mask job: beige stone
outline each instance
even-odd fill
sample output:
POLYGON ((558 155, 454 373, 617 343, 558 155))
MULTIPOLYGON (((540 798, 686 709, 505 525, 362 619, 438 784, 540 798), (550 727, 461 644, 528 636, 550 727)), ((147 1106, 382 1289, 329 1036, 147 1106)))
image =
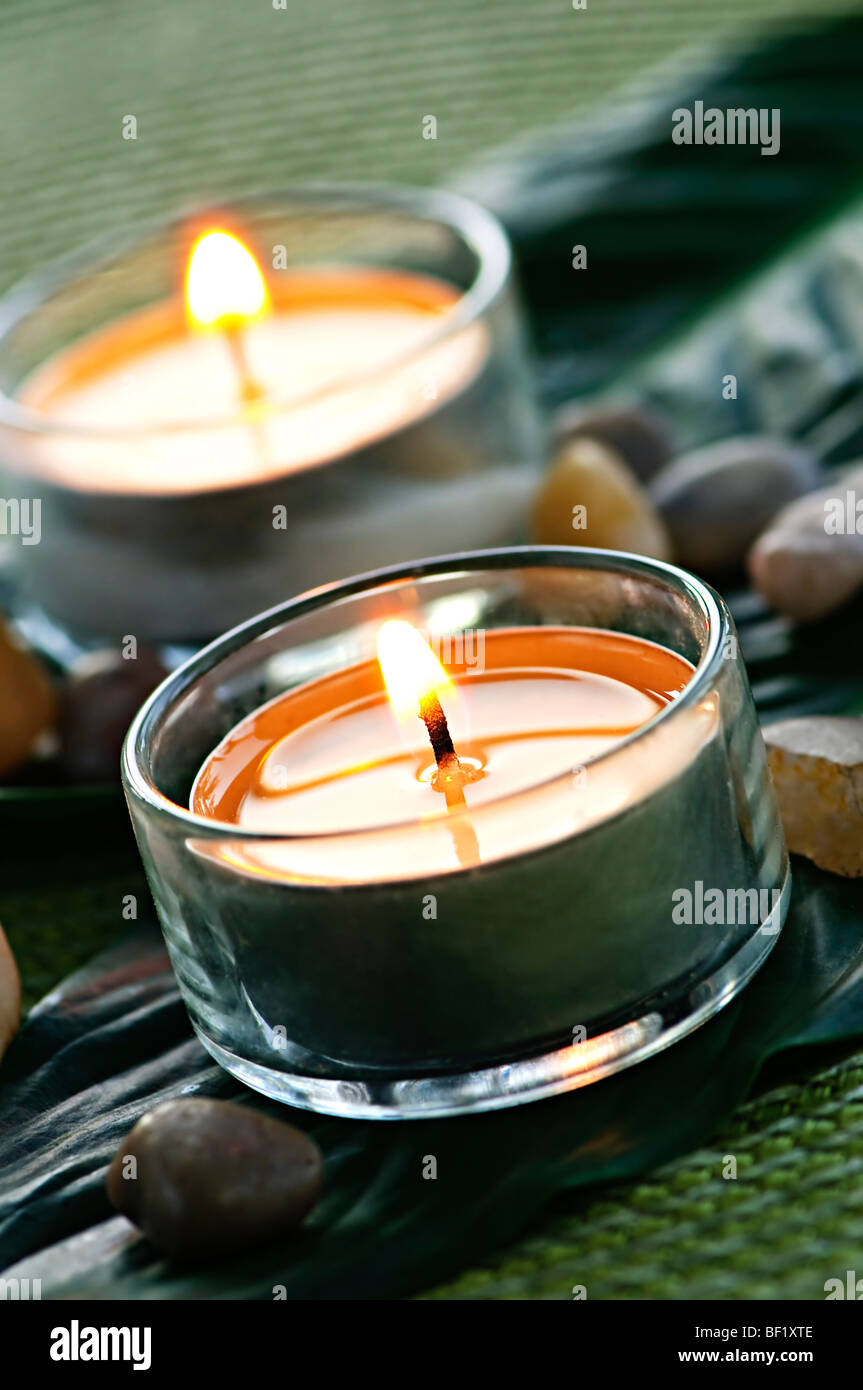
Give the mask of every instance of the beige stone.
POLYGON ((40 736, 54 724, 57 705, 51 682, 36 658, 18 642, 0 618, 0 778, 29 759, 40 736))
POLYGON ((863 533, 857 531, 856 524, 838 529, 830 525, 830 509, 842 506, 849 493, 852 500, 863 499, 863 469, 856 467, 847 473, 841 474, 827 487, 793 502, 781 511, 757 540, 748 555, 747 564, 752 582, 774 609, 798 622, 813 621, 825 616, 849 599, 863 583, 863 533))
POLYGON ((541 544, 574 545, 615 549, 662 559, 670 559, 670 547, 664 526, 636 477, 619 455, 604 445, 590 439, 578 437, 562 445, 555 457, 539 493, 534 510, 532 530, 535 539, 541 544))
POLYGON ((21 989, 18 968, 4 932, 0 927, 0 1060, 17 1031, 20 1019, 21 989))
POLYGON ((789 849, 808 858, 825 870, 849 877, 863 876, 863 720, 857 718, 823 716, 791 719, 767 726, 764 731, 769 761, 789 849))

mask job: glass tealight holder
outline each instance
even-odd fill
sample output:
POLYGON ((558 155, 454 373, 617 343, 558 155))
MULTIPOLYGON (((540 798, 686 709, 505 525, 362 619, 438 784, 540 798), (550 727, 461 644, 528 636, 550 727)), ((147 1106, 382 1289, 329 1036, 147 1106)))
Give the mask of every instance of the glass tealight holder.
POLYGON ((191 212, 82 250, 45 268, 0 299, 0 495, 17 505, 30 534, 10 538, 24 623, 88 645, 133 634, 140 640, 198 646, 237 622, 320 583, 434 552, 516 541, 540 464, 539 428, 506 234, 491 213, 457 195, 421 189, 300 188, 191 212), (270 338, 259 349, 272 382, 262 401, 242 402, 227 341, 192 331, 185 319, 183 278, 195 234, 225 226, 255 253, 276 317, 298 311, 309 277, 328 276, 321 309, 333 313, 315 340, 321 371, 306 373, 310 334, 299 333, 283 365, 270 338), (452 297, 423 317, 408 346, 389 347, 386 293, 373 356, 361 340, 350 362, 330 371, 326 335, 339 347, 340 275, 345 293, 375 297, 374 285, 401 284, 406 302, 442 285, 452 297), (213 385, 187 416, 182 371, 167 362, 161 375, 172 418, 165 424, 152 371, 139 370, 141 354, 174 338, 206 346, 213 385), (65 386, 110 373, 112 385, 104 404, 110 423, 64 414, 65 386), (39 506, 38 541, 32 538, 32 510, 39 506))
POLYGON ((442 558, 391 568, 311 593, 257 617, 217 640, 170 676, 140 711, 127 737, 122 771, 130 813, 176 975, 196 1033, 215 1060, 246 1084, 279 1101, 343 1116, 407 1119, 514 1106, 595 1082, 663 1050, 713 1016, 746 985, 775 943, 787 910, 790 872, 761 735, 731 618, 720 598, 700 581, 668 564, 597 549, 515 548, 442 558), (190 790, 202 762, 239 720, 281 693, 373 657, 379 624, 392 617, 450 636, 536 626, 608 629, 659 644, 688 659, 695 671, 679 695, 644 725, 592 761, 471 811, 480 837, 486 816, 515 828, 516 846, 485 861, 423 878, 403 873, 401 852, 418 825, 395 823, 322 836, 261 834, 190 813, 190 790), (729 906, 721 921, 698 905, 717 896, 729 906), (384 858, 389 868, 379 881, 362 867, 384 858), (433 921, 421 909, 431 894, 438 906, 433 921), (358 871, 333 876, 333 865, 346 863, 358 871))

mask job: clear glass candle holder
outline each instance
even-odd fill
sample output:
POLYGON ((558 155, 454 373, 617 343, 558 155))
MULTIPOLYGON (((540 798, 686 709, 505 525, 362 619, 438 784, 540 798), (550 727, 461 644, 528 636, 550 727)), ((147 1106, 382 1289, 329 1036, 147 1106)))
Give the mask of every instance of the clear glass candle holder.
POLYGON ((518 548, 431 560, 382 571, 316 592, 265 613, 222 637, 174 673, 145 704, 128 734, 122 773, 134 827, 176 975, 197 1034, 214 1059, 241 1080, 276 1100, 349 1117, 410 1118, 510 1106, 589 1084, 664 1049, 722 1008, 747 982, 776 941, 789 901, 788 862, 759 728, 729 613, 718 596, 698 580, 667 564, 596 549, 518 548), (384 619, 401 616, 428 631, 453 635, 533 625, 609 629, 658 643, 688 659, 696 670, 681 694, 640 729, 585 765, 470 811, 476 827, 496 816, 519 828, 520 848, 472 866, 419 879, 400 869, 400 846, 418 827, 399 823, 332 835, 264 835, 190 813, 192 780, 206 757, 237 721, 280 693, 375 656, 375 634, 384 619), (307 865, 380 858, 381 836, 389 852, 386 882, 363 874, 319 885, 307 865), (698 904, 717 891, 730 907, 718 924, 698 904), (427 921, 420 907, 430 893, 438 903, 437 920, 427 921))
POLYGON ((12 538, 22 604, 83 644, 135 634, 141 640, 199 644, 243 619, 320 583, 423 554, 516 541, 540 461, 538 426, 506 234, 494 217, 470 201, 442 192, 405 189, 299 188, 281 194, 256 196, 140 229, 131 240, 113 237, 39 272, 0 300, 0 490, 5 498, 40 510, 39 539, 12 538), (257 255, 275 308, 289 304, 297 274, 321 269, 420 277, 452 287, 455 300, 410 347, 369 364, 362 359, 324 387, 304 391, 286 378, 251 425, 247 407, 213 396, 211 415, 157 424, 135 423, 136 378, 121 378, 118 392, 128 391, 128 421, 103 427, 76 425, 27 395, 36 374, 90 336, 114 333, 104 354, 120 362, 123 339, 116 326, 164 304, 183 322, 183 274, 194 232, 215 225, 234 229, 257 255), (261 455, 260 471, 232 477, 231 459, 261 455), (150 468, 171 485, 122 485, 125 470, 148 478, 150 468))

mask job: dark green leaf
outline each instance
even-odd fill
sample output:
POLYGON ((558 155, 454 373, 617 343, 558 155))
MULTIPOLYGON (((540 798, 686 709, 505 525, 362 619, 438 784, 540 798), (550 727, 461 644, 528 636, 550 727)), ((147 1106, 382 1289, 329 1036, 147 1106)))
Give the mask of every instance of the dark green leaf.
MULTIPOLYGON (((860 73, 863 69, 863 16, 850 16, 807 28, 719 62, 707 55, 692 61, 689 77, 662 91, 653 80, 646 95, 609 102, 593 120, 584 119, 551 137, 540 137, 467 175, 463 185, 500 214, 512 235, 543 362, 545 391, 554 400, 610 387, 627 365, 695 316, 709 298, 719 297, 814 226, 821 224, 863 184, 863 103, 860 99, 860 73), (671 141, 672 111, 698 101, 721 108, 781 109, 781 149, 777 156, 764 156, 753 146, 678 146, 671 141), (572 270, 572 247, 578 243, 588 248, 588 270, 572 270)), ((843 373, 843 365, 827 362, 824 371, 843 373)), ((711 382, 702 378, 699 390, 710 391, 711 382)), ((682 401, 687 418, 693 401, 682 401)))

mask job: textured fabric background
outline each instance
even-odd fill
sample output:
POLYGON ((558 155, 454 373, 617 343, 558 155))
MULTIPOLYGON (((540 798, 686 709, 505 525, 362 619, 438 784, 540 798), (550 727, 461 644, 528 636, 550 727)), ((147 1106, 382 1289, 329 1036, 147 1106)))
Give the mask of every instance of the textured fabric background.
MULTIPOLYGON (((574 11, 571 0, 285 0, 285 10, 274 10, 272 0, 41 0, 3 0, 0 17, 0 274, 4 280, 94 234, 191 201, 305 179, 398 179, 420 183, 443 180, 469 157, 591 103, 682 49, 794 16, 812 16, 811 0, 589 0, 587 10, 574 11), (430 113, 438 119, 438 140, 421 139, 421 118, 430 113), (128 113, 138 118, 138 140, 122 140, 122 119, 128 113)), ((855 8, 850 0, 819 0, 818 13, 855 8)))
MULTIPOLYGON (((0 285, 89 237, 186 203, 306 179, 398 179, 418 183, 447 182, 465 162, 508 140, 583 109, 657 66, 685 62, 685 50, 813 11, 809 0, 587 0, 587 10, 573 10, 571 0, 288 0, 284 11, 263 0, 5 0, 0 13, 0 285), (422 117, 431 114, 439 121, 437 142, 421 139, 422 117), (122 119, 131 113, 138 121, 137 141, 122 140, 122 119)), ((863 1270, 863 1057, 824 1058, 812 1076, 772 1075, 714 1144, 642 1182, 567 1200, 519 1246, 434 1297, 566 1298, 574 1284, 587 1284, 589 1297, 822 1297, 812 1271, 863 1270), (739 1181, 721 1180, 721 1158, 731 1151, 739 1156, 739 1181)), ((120 929, 120 897, 144 889, 128 842, 65 848, 62 824, 51 835, 50 868, 37 849, 3 856, 0 913, 18 955, 31 1001, 120 929)), ((857 8, 840 0, 818 11, 857 8)))
POLYGON ((863 1053, 792 1082, 776 1085, 742 1107, 715 1142, 641 1180, 563 1203, 543 1227, 486 1268, 470 1272, 431 1297, 570 1300, 574 1285, 585 1285, 588 1299, 755 1299, 810 1300, 823 1298, 823 1280, 860 1267, 863 1225, 863 1053), (722 1178, 724 1160, 730 1155, 737 1158, 737 1180, 722 1178))

